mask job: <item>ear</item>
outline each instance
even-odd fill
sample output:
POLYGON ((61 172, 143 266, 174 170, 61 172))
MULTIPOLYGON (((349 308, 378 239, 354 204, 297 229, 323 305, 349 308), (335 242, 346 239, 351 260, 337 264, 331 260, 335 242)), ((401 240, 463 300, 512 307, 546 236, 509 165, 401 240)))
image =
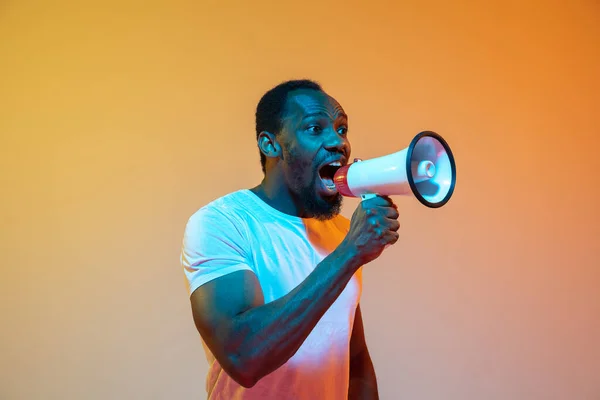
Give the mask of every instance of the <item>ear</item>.
POLYGON ((275 135, 266 131, 264 131, 259 134, 258 141, 258 146, 260 150, 267 158, 280 157, 281 155, 281 147, 275 138, 275 135))

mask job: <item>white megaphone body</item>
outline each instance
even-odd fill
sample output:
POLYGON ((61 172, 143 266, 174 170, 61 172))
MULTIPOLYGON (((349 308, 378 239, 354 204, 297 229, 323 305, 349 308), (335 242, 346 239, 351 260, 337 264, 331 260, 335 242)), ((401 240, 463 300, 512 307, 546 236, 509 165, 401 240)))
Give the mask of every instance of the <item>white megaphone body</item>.
POLYGON ((395 153, 380 157, 352 163, 339 169, 334 176, 334 182, 339 193, 348 197, 361 197, 363 200, 378 195, 407 195, 416 197, 423 205, 432 208, 438 208, 446 204, 453 194, 456 180, 456 168, 454 158, 449 146, 439 134, 429 131, 424 131, 415 136, 408 147, 395 153))

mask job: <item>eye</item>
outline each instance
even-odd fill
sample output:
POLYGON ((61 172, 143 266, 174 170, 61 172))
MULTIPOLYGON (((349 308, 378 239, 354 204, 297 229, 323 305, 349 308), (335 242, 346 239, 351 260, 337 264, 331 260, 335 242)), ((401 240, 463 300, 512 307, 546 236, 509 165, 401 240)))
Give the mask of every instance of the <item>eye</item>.
POLYGON ((348 131, 348 127, 346 126, 340 126, 337 131, 338 133, 338 134, 342 135, 346 135, 348 131))
POLYGON ((323 130, 322 129, 320 125, 311 125, 308 127, 308 131, 315 133, 319 133, 323 130))

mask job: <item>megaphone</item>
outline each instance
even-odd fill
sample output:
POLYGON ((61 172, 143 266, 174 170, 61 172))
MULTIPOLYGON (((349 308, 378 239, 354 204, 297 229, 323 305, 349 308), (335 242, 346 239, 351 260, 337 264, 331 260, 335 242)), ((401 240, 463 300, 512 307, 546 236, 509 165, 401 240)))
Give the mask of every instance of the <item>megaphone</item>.
POLYGON ((430 131, 423 131, 415 136, 408 147, 397 152, 384 156, 367 160, 360 160, 340 168, 334 175, 334 182, 339 193, 348 197, 360 197, 364 200, 377 195, 411 195, 415 197, 424 205, 430 208, 439 208, 446 204, 453 194, 456 181, 456 168, 454 158, 450 148, 446 141, 437 133, 430 131))

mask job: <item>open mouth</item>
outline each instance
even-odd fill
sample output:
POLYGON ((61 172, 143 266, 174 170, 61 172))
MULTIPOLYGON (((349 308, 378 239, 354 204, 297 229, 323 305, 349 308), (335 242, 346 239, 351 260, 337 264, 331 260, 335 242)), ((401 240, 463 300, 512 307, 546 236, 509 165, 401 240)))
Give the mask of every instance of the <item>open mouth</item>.
POLYGON ((319 169, 319 175, 324 185, 328 190, 333 192, 336 191, 336 187, 334 183, 334 176, 337 171, 342 165, 340 161, 336 161, 325 165, 319 169))

